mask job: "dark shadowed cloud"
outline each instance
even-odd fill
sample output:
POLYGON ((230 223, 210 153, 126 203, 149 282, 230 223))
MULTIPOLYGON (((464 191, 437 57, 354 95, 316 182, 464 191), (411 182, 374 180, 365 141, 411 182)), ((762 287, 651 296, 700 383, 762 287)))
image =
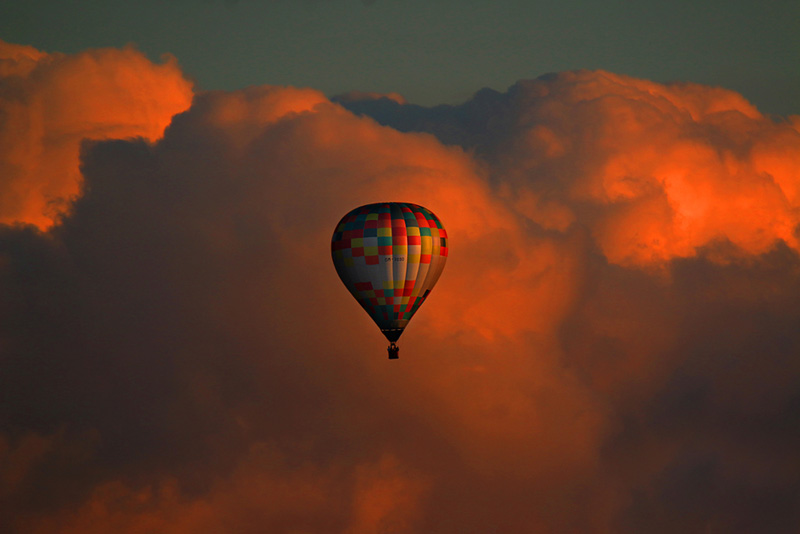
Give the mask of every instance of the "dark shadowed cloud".
MULTIPOLYGON (((270 86, 197 93, 161 133, 93 136, 80 144, 79 192, 49 227, 7 208, 0 217, 0 284, 0 517, 14 532, 381 533, 588 532, 796 532, 800 526, 800 426, 797 413, 800 396, 800 264, 798 236, 800 125, 796 117, 774 122, 733 91, 692 84, 661 84, 600 71, 575 71, 519 82, 504 93, 486 89, 461 106, 419 107, 395 95, 356 93, 332 101, 316 90, 270 86), (339 217, 357 205, 384 200, 414 201, 435 211, 449 231, 452 252, 442 278, 401 339, 402 359, 388 363, 381 335, 338 280, 330 258, 330 236, 339 217)), ((91 104, 42 136, 58 145, 97 111, 91 104)), ((10 189, 39 188, 38 174, 20 171, 10 189)), ((2 109, 33 117, 21 96, 2 109)), ((63 159, 64 173, 73 173, 77 143, 63 159)), ((105 116, 125 98, 96 101, 105 116)), ((129 56, 97 53, 122 66, 129 56)), ((0 165, 26 140, 13 140, 0 165)))

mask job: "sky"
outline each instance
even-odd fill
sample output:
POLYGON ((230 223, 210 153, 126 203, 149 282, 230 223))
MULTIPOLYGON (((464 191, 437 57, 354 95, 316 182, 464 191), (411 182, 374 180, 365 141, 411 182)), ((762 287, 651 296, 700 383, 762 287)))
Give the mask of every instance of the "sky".
POLYGON ((784 115, 800 111, 800 73, 797 66, 800 55, 800 5, 792 0, 639 2, 579 0, 560 2, 530 0, 172 0, 56 2, 35 0, 3 3, 0 7, 0 35, 5 41, 30 45, 49 52, 75 53, 87 48, 120 47, 132 43, 154 61, 166 52, 177 56, 186 73, 204 89, 234 89, 265 83, 317 88, 329 96, 354 90, 401 94, 410 102, 426 106, 461 103, 484 86, 503 91, 518 80, 538 77, 545 73, 581 69, 600 69, 661 82, 688 81, 724 87, 740 92, 764 112, 784 115))
POLYGON ((475 534, 515 532, 638 533, 795 533, 800 527, 800 119, 798 114, 794 3, 764 3, 725 11, 681 5, 627 12, 611 4, 544 8, 523 21, 521 4, 450 2, 241 1, 155 4, 6 5, 0 11, 0 523, 10 534, 78 533, 475 534), (441 278, 400 339, 400 360, 388 361, 383 336, 341 283, 331 262, 330 240, 337 221, 355 206, 386 200, 410 202, 432 209, 448 230, 449 257, 441 278))

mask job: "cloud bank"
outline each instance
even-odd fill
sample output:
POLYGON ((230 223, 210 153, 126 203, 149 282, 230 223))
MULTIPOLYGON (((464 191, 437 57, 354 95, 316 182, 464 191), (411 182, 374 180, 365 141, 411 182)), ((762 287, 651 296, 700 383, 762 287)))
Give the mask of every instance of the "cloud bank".
POLYGON ((43 229, 49 227, 68 203, 80 191, 79 146, 84 139, 98 139, 140 137, 153 141, 158 139, 174 114, 187 109, 192 97, 191 83, 184 78, 174 58, 167 58, 163 65, 155 65, 133 48, 92 50, 73 55, 43 53, 31 47, 0 41, 0 143, 0 223, 11 224, 18 222, 36 225, 43 229))
MULTIPOLYGON (((149 133, 77 134, 91 116, 110 117, 105 131, 128 132, 136 113, 116 115, 95 98, 38 136, 64 152, 57 175, 73 177, 51 190, 43 174, 19 172, 3 185, 23 192, 16 203, 3 203, 0 246, 0 518, 16 532, 459 533, 512 532, 795 532, 800 526, 800 362, 800 262, 797 237, 800 118, 766 118, 734 92, 689 84, 663 85, 604 72, 568 72, 517 83, 505 93, 483 90, 461 106, 417 107, 398 97, 354 93, 333 102, 315 90, 264 86, 197 94, 189 109, 174 89, 190 89, 173 63, 155 66, 129 50, 104 52, 112 72, 137 57, 143 73, 160 73, 176 83, 153 84, 147 95, 166 114, 176 113, 164 132, 159 114, 149 133), (334 224, 353 206, 385 200, 413 202, 431 208, 443 221, 453 244, 446 271, 402 338, 402 359, 386 362, 383 337, 337 279, 328 251, 334 224), (76 195, 50 228, 46 197, 76 195), (74 174, 82 136, 81 175, 74 174)), ((21 83, 15 102, 28 102, 42 88, 27 81, 43 60, 35 50, 14 46, 0 87, 21 83)), ((64 76, 90 95, 106 87, 77 59, 102 55, 97 51, 61 58, 64 76)), ((4 168, 29 149, 29 137, 5 134, 4 168)))

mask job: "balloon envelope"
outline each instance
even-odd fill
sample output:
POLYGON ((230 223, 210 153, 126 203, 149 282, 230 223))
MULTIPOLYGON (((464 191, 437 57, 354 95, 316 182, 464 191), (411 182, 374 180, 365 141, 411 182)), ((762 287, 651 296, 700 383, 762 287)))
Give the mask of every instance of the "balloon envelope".
POLYGON ((390 342, 397 341, 409 321, 425 300, 441 274, 448 255, 448 236, 440 220, 429 210, 416 204, 397 202, 385 202, 362 206, 351 211, 343 217, 335 229, 332 240, 332 254, 334 265, 343 283, 374 321, 390 342))

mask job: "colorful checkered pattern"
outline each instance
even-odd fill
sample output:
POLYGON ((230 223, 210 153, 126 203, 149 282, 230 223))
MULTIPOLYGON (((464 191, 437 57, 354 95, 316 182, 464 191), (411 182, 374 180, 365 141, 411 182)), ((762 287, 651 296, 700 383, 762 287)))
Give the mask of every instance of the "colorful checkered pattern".
POLYGON ((340 277, 348 289, 384 332, 402 330, 426 298, 442 272, 448 253, 448 236, 440 220, 426 208, 414 204, 393 202, 366 205, 355 209, 343 217, 337 226, 332 239, 332 254, 334 264, 340 277))

